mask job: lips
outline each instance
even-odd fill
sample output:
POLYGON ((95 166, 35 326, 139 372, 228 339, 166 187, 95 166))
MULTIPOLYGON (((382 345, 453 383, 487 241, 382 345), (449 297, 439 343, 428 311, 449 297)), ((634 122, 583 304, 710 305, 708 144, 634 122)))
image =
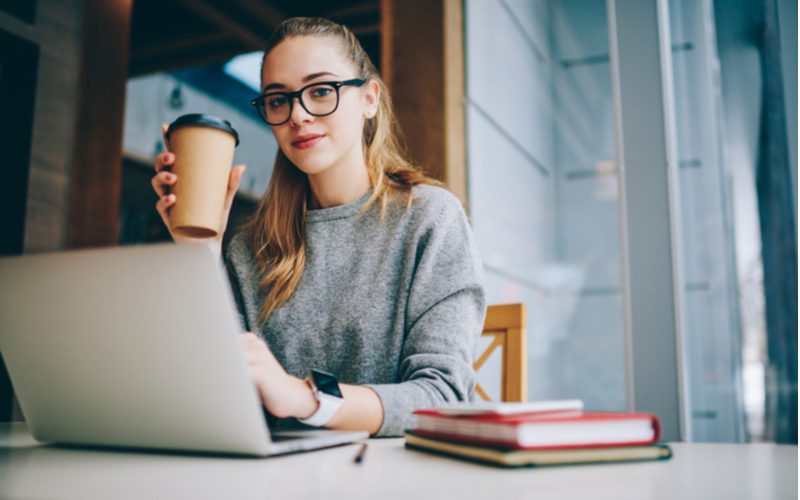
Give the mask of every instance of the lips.
POLYGON ((291 142, 292 146, 298 149, 306 149, 312 147, 318 143, 325 135, 319 134, 307 134, 298 136, 291 142))

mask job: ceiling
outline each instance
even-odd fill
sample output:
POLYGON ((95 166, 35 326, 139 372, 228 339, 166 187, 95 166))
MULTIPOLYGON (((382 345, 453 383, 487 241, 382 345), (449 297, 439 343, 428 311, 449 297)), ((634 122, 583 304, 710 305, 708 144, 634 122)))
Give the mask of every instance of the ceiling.
POLYGON ((346 25, 355 33, 374 62, 380 69, 380 0, 147 0, 133 0, 129 75, 133 76, 187 68, 224 62, 235 55, 263 49, 275 27, 284 19, 295 16, 319 16, 328 18, 346 25))

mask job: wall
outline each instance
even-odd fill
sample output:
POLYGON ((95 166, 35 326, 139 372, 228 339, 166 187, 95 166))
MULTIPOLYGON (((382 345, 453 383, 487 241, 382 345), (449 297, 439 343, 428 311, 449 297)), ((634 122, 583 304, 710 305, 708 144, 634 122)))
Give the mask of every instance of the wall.
POLYGON ((80 65, 81 31, 83 0, 38 0, 36 20, 33 25, 27 24, 5 13, 0 11, 0 28, 40 45, 38 77, 36 84, 36 97, 25 231, 25 252, 35 252, 57 250, 65 247, 70 168, 74 135, 76 104, 80 65))
MULTIPOLYGON (((38 0, 35 21, 30 25, 0 10, 0 29, 40 46, 36 81, 30 83, 36 86, 24 229, 24 253, 30 253, 63 249, 66 244, 67 211, 77 95, 80 66, 81 32, 83 0, 38 0)), ((18 406, 13 404, 11 414, 11 420, 23 420, 18 406)), ((4 387, 0 403, 5 419, 8 402, 4 387)), ((6 374, 1 373, 0 382, 5 386, 6 374)), ((5 371, 4 365, 0 362, 0 370, 5 371)))

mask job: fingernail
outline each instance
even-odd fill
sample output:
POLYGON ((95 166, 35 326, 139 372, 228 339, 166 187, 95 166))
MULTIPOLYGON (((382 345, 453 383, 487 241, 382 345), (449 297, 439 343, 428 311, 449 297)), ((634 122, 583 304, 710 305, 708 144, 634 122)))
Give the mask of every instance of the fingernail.
POLYGON ((175 175, 173 174, 169 174, 169 173, 165 175, 166 180, 171 181, 175 179, 175 175))

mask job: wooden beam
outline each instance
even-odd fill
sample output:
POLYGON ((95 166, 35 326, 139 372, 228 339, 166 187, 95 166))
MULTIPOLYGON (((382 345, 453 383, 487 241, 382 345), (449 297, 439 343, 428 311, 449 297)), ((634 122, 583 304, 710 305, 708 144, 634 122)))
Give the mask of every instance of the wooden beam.
POLYGON ((464 107, 463 5, 460 0, 382 0, 381 7, 382 64, 383 79, 391 90, 398 118, 405 135, 411 158, 421 165, 428 174, 442 181, 467 206, 464 107))
POLYGON ((199 16, 204 18, 232 36, 238 38, 246 45, 254 50, 267 46, 268 35, 255 32, 238 20, 207 0, 177 0, 179 3, 199 16))
MULTIPOLYGON (((275 29, 280 23, 289 17, 286 13, 270 5, 262 0, 227 0, 228 2, 237 4, 256 18, 266 27, 271 31, 275 29)), ((266 33, 267 38, 271 33, 266 33)))
POLYGON ((465 122, 465 70, 463 4, 462 0, 444 0, 443 25, 444 62, 443 66, 444 76, 444 99, 443 104, 445 144, 444 177, 448 186, 468 210, 467 197, 466 127, 465 122))
POLYGON ((377 34, 381 32, 382 24, 379 22, 377 23, 361 25, 348 25, 348 28, 357 36, 361 36, 373 34, 377 34))
POLYGON ((219 4, 214 4, 206 0, 177 0, 182 6, 219 28, 222 32, 205 33, 171 41, 152 44, 133 50, 130 67, 133 76, 160 71, 166 71, 221 62, 240 54, 265 47, 271 31, 288 16, 279 10, 258 0, 227 0, 228 8, 223 11, 219 4), (257 22, 245 25, 241 20, 245 16, 252 17, 257 22), (265 29, 256 31, 248 27, 259 23, 265 29), (237 14, 232 14, 235 9, 237 14))
POLYGON ((252 47, 247 47, 237 40, 228 40, 215 43, 210 43, 206 45, 198 45, 149 57, 141 57, 131 60, 130 69, 130 77, 159 72, 170 71, 192 67, 224 62, 235 56, 251 51, 252 47))
POLYGON ((351 17, 368 14, 379 14, 381 9, 381 2, 378 0, 369 0, 364 2, 346 7, 334 9, 323 13, 322 16, 329 19, 342 20, 351 17))
MULTIPOLYGON (((394 33, 393 0, 381 0, 381 77, 389 90, 393 92, 393 68, 392 57, 395 51, 394 44, 394 33)), ((396 107, 397 102, 393 103, 396 107)))
POLYGON ((222 42, 231 38, 229 34, 217 32, 213 32, 157 42, 153 42, 137 46, 131 46, 131 60, 134 61, 138 59, 149 58, 168 55, 168 54, 187 49, 192 49, 222 42))
POLYGON ((110 245, 115 245, 118 238, 118 229, 125 94, 128 72, 129 36, 132 0, 85 0, 84 5, 83 31, 73 158, 70 175, 70 193, 67 228, 67 246, 73 248, 110 245))

